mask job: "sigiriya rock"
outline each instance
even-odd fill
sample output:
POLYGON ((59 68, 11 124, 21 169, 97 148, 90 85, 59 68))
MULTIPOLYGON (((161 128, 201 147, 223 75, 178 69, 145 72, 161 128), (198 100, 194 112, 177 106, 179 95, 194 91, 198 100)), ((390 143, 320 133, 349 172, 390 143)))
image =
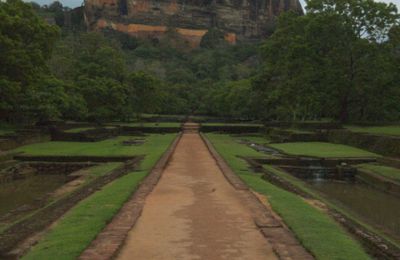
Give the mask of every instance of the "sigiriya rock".
POLYGON ((281 12, 291 10, 302 13, 302 8, 298 0, 85 0, 85 20, 89 30, 113 29, 140 38, 161 38, 168 30, 173 29, 178 35, 193 47, 198 46, 202 38, 210 28, 216 28, 224 33, 225 40, 233 44, 237 41, 253 40, 263 38, 269 34, 276 18, 281 12))

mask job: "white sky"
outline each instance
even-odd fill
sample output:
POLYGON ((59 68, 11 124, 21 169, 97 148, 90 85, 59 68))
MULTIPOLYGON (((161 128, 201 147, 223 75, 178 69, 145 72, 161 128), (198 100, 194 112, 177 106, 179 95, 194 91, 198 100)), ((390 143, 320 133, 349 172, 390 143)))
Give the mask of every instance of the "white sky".
MULTIPOLYGON (((70 8, 80 6, 83 2, 83 0, 58 0, 65 6, 72 7, 70 8)), ((42 5, 51 3, 55 0, 32 0, 42 5)), ((396 4, 400 10, 400 0, 382 0, 382 1, 387 3, 391 2, 396 4)), ((304 0, 300 0, 300 1, 304 7, 304 0)), ((24 0, 27 1, 32 1, 30 0, 24 0)))

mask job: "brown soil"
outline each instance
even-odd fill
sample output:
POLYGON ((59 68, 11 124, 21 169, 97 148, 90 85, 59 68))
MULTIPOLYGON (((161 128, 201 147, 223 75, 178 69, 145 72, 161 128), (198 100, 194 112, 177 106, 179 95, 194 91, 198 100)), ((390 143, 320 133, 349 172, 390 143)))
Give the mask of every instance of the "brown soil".
POLYGON ((142 215, 129 233, 117 259, 249 259, 253 260, 262 259, 277 259, 271 246, 261 233, 254 223, 251 211, 239 191, 229 184, 214 160, 198 133, 187 131, 182 137, 169 164, 163 173, 162 178, 152 192, 146 199, 142 215))

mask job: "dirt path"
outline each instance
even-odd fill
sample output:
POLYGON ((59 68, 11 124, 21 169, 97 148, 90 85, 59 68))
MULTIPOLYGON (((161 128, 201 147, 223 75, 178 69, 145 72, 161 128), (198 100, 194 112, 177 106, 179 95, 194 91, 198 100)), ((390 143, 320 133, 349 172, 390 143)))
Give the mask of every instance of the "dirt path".
POLYGON ((146 199, 144 208, 141 216, 129 234, 126 241, 119 254, 117 259, 237 259, 277 259, 270 245, 255 225, 248 207, 234 189, 225 178, 198 133, 184 133, 170 162, 156 187, 146 199))

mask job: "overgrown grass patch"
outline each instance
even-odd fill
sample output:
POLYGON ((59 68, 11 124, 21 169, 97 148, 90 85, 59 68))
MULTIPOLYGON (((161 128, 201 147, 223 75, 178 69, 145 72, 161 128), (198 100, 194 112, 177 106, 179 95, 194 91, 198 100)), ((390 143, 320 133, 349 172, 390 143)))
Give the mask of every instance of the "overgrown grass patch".
POLYGON ((323 142, 294 142, 292 143, 285 143, 269 144, 269 146, 273 148, 278 149, 288 154, 293 155, 311 156, 318 157, 380 157, 380 155, 357 148, 350 146, 340 144, 336 144, 323 142))
POLYGON ((214 145, 216 149, 225 159, 233 170, 254 190, 267 196, 272 207, 282 218, 285 222, 293 231, 304 246, 318 259, 370 259, 359 243, 346 233, 344 229, 331 218, 323 212, 310 205, 300 197, 277 187, 261 179, 261 176, 250 172, 245 161, 236 156, 259 156, 259 153, 250 148, 235 142, 233 138, 227 135, 211 134, 207 134, 207 136, 214 145))
POLYGON ((353 132, 364 133, 380 135, 400 136, 400 125, 393 125, 389 126, 383 126, 367 127, 351 126, 347 126, 345 127, 353 132))

